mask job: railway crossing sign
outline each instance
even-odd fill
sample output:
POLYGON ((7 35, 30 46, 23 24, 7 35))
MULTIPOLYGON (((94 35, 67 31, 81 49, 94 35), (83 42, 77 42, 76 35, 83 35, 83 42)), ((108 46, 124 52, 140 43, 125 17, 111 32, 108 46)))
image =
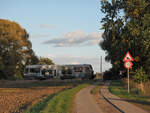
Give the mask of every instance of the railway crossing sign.
POLYGON ((129 52, 128 51, 123 60, 124 63, 125 61, 124 66, 126 68, 127 68, 128 82, 128 94, 130 92, 129 81, 129 70, 133 65, 131 61, 133 61, 133 59, 129 52))
POLYGON ((124 62, 128 60, 133 61, 133 59, 129 52, 128 51, 123 60, 123 62, 124 62))
POLYGON ((124 63, 124 67, 128 69, 132 67, 133 65, 131 61, 129 60, 128 60, 124 63))

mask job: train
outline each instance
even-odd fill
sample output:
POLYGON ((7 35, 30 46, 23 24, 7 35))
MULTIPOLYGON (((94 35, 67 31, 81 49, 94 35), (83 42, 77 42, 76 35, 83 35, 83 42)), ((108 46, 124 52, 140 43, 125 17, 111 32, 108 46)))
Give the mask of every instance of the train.
POLYGON ((31 79, 43 79, 58 78, 63 80, 64 79, 72 79, 76 78, 87 79, 93 79, 94 77, 94 72, 93 68, 91 64, 77 64, 75 65, 27 65, 24 70, 24 78, 31 79))

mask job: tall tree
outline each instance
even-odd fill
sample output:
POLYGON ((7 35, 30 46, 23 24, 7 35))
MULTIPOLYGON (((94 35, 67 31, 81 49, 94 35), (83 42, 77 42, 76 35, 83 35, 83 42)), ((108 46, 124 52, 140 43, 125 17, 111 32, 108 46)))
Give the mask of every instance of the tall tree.
POLYGON ((150 58, 150 23, 150 2, 147 0, 128 0, 124 1, 125 6, 124 9, 125 14, 126 24, 125 28, 127 32, 125 34, 126 38, 127 36, 129 41, 130 47, 130 48, 133 52, 132 53, 135 59, 135 64, 134 69, 140 68, 143 67, 143 68, 146 72, 150 74, 150 62, 149 64, 150 58))
POLYGON ((150 47, 150 4, 149 0, 103 0, 101 3, 101 10, 105 15, 105 16, 102 20, 103 26, 102 28, 104 31, 102 38, 103 38, 103 42, 100 42, 100 46, 101 46, 103 50, 105 50, 107 54, 106 59, 106 60, 111 62, 114 70, 119 71, 117 70, 122 70, 124 69, 122 60, 127 51, 131 51, 130 52, 134 58, 134 65, 132 71, 134 71, 143 67, 144 72, 145 72, 150 75, 150 47))
POLYGON ((27 61, 27 56, 32 55, 28 52, 32 50, 32 46, 30 41, 29 40, 29 36, 25 29, 21 28, 21 27, 18 23, 7 20, 0 19, 0 76, 1 76, 0 78, 7 78, 11 76, 15 76, 18 71, 20 70, 20 66, 22 63, 27 61))
POLYGON ((103 50, 105 50, 107 55, 105 59, 107 60, 105 61, 110 61, 113 66, 114 69, 117 70, 119 69, 122 63, 121 60, 122 54, 120 54, 122 50, 123 45, 122 42, 122 32, 120 32, 122 29, 124 25, 124 22, 122 18, 120 17, 119 16, 120 12, 119 12, 122 7, 122 2, 121 4, 120 0, 112 0, 111 2, 106 0, 102 0, 104 1, 101 1, 102 6, 101 10, 105 15, 105 16, 102 20, 103 25, 102 29, 104 29, 104 32, 102 36, 103 40, 103 42, 100 42, 100 44, 103 50))

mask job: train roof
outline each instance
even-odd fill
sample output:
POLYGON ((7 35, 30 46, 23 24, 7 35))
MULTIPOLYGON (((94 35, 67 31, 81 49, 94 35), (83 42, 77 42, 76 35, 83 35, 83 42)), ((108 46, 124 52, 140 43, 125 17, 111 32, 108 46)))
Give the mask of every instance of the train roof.
POLYGON ((57 65, 27 65, 26 68, 46 68, 55 67, 57 65))
POLYGON ((67 64, 63 65, 60 66, 62 66, 73 67, 73 66, 78 67, 82 66, 87 67, 85 66, 90 67, 88 66, 92 67, 92 65, 90 64, 67 64))
POLYGON ((88 66, 92 67, 92 65, 90 64, 66 64, 64 65, 27 65, 26 68, 51 68, 64 66, 67 67, 75 67, 73 66, 78 67, 82 66, 86 67, 84 66, 90 67, 88 66))

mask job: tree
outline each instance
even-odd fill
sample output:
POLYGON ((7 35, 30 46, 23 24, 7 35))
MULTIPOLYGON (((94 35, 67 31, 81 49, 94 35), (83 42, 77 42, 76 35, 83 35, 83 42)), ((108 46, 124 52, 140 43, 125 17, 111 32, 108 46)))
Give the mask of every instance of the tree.
POLYGON ((100 42, 100 45, 103 50, 105 50, 107 55, 105 59, 107 60, 105 61, 110 61, 112 65, 114 70, 116 70, 120 68, 123 69, 122 63, 122 59, 123 55, 122 52, 124 51, 123 48, 126 44, 123 43, 122 36, 123 33, 121 32, 124 26, 124 22, 122 18, 118 16, 120 14, 119 10, 123 7, 122 2, 121 4, 120 0, 113 0, 110 2, 106 0, 104 0, 101 2, 102 6, 101 10, 105 15, 105 16, 102 20, 103 25, 102 29, 104 29, 104 32, 102 36, 103 40, 103 42, 100 42))
POLYGON ((35 65, 39 63, 39 59, 35 54, 33 50, 29 50, 27 55, 26 64, 24 65, 35 65))
POLYGON ((32 51, 32 45, 30 41, 29 40, 29 36, 25 29, 21 28, 21 27, 18 23, 7 20, 0 19, 0 76, 1 76, 0 78, 8 78, 12 76, 15 76, 18 71, 20 71, 21 67, 20 67, 22 64, 27 62, 28 56, 32 57, 31 56, 30 52, 32 51))
POLYGON ((143 67, 144 71, 148 74, 150 74, 150 63, 149 65, 150 57, 150 22, 150 2, 147 0, 136 0, 132 1, 130 0, 126 0, 128 1, 124 1, 125 6, 124 8, 125 12, 126 24, 125 28, 127 32, 126 33, 126 34, 124 33, 127 38, 127 34, 129 38, 130 49, 133 51, 132 53, 134 57, 135 59, 136 57, 134 64, 137 64, 134 66, 134 70, 139 69, 142 67, 143 67), (133 4, 135 5, 132 5, 133 4))
POLYGON ((100 45, 103 50, 105 50, 107 55, 105 59, 108 61, 110 61, 113 67, 113 69, 119 72, 119 70, 125 70, 123 66, 123 64, 122 60, 127 51, 131 51, 130 52, 134 58, 133 66, 132 70, 133 72, 137 69, 141 69, 139 68, 143 67, 144 72, 150 76, 150 48, 150 4, 148 0, 103 0, 101 3, 101 10, 105 15, 105 16, 102 20, 103 25, 102 30, 103 28, 104 32, 102 36, 104 42, 100 42, 100 45))
POLYGON ((38 64, 47 65, 53 65, 54 64, 52 60, 48 58, 40 57, 39 62, 38 64))
POLYGON ((34 65, 35 65, 39 63, 39 58, 34 54, 33 56, 32 54, 31 60, 31 64, 34 65))

